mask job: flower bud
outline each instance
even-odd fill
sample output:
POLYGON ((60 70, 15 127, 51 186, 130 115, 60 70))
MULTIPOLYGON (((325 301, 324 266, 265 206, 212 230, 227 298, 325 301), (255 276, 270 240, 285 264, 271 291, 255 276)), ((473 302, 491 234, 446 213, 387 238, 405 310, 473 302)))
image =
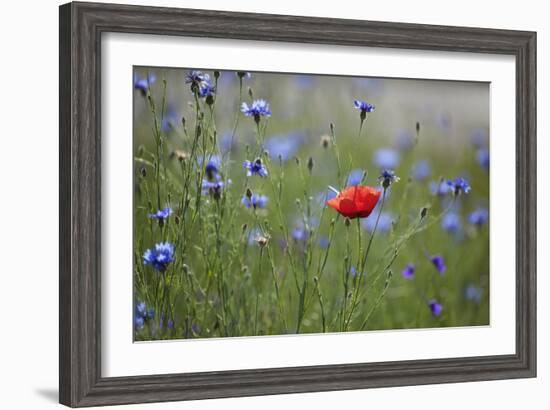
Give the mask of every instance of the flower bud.
POLYGON ((310 173, 311 173, 314 166, 314 161, 312 157, 310 157, 308 158, 307 167, 308 169, 310 173))

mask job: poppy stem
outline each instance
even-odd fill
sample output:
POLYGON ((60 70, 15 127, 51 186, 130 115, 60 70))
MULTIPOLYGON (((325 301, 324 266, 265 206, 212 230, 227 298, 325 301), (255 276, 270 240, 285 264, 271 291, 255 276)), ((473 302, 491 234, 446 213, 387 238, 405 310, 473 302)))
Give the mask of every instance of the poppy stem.
MULTIPOLYGON (((386 192, 387 188, 384 187, 382 197, 380 208, 378 212, 373 231, 369 239, 365 253, 359 267, 359 272, 364 272, 368 256, 370 252, 371 247, 374 237, 375 236, 385 201, 386 192)), ((345 331, 352 320, 353 313, 358 304, 358 298, 362 280, 364 275, 362 273, 357 280, 357 284, 354 291, 351 304, 350 309, 346 323, 345 331)))

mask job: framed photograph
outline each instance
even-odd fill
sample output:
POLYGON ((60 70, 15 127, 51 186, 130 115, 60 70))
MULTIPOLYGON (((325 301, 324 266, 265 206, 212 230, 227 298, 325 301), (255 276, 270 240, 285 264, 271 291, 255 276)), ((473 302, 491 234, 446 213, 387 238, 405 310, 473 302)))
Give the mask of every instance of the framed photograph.
POLYGON ((536 376, 536 33, 517 31, 71 2, 60 7, 60 403, 73 407, 532 377, 536 376))

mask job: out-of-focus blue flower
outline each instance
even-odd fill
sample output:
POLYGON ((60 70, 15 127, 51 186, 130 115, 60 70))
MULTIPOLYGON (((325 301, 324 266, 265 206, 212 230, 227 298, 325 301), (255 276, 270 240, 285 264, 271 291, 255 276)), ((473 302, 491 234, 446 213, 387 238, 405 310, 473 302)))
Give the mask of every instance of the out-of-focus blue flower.
POLYGON ((319 247, 323 249, 325 249, 329 247, 330 241, 329 237, 325 236, 320 236, 318 242, 319 247))
POLYGON ((333 191, 329 189, 326 189, 328 190, 318 193, 315 198, 318 204, 323 208, 327 206, 326 203, 329 200, 334 198, 337 194, 333 191))
POLYGON ((206 84, 210 84, 210 76, 207 74, 197 70, 191 70, 186 76, 185 83, 190 85, 191 90, 194 94, 195 92, 200 93, 201 88, 206 84))
POLYGON ((147 313, 147 310, 145 302, 140 302, 136 304, 136 314, 137 316, 146 317, 147 313))
POLYGON ((249 198, 246 194, 242 197, 241 202, 244 206, 248 208, 261 209, 266 207, 268 202, 268 197, 264 195, 262 195, 252 194, 249 198))
POLYGON ((355 279, 364 274, 363 272, 358 272, 355 266, 351 266, 350 270, 349 271, 350 276, 355 279))
POLYGON ((355 108, 361 111, 361 113, 367 113, 374 112, 375 110, 375 106, 365 101, 358 100, 354 100, 354 104, 355 108))
POLYGON ((262 162, 260 158, 258 158, 253 162, 248 160, 244 161, 243 166, 247 171, 246 173, 247 177, 249 177, 255 174, 261 177, 266 177, 268 176, 268 172, 266 167, 265 166, 262 162))
POLYGON ((225 154, 231 152, 235 149, 236 149, 238 145, 236 140, 236 136, 233 136, 231 132, 229 132, 222 134, 222 135, 219 139, 220 150, 222 154, 225 154))
POLYGON ((319 226, 319 220, 315 217, 310 217, 305 223, 303 219, 299 219, 296 221, 295 228, 292 230, 291 235, 294 240, 299 242, 304 241, 308 239, 312 231, 319 226))
POLYGON ((412 174, 414 179, 420 180, 424 180, 430 176, 431 172, 431 168, 429 162, 425 160, 422 160, 417 162, 413 165, 412 174))
POLYGON ((446 267, 445 262, 443 257, 439 255, 435 255, 430 258, 430 260, 439 273, 442 275, 446 272, 446 267))
POLYGON ((399 181, 400 179, 395 173, 393 170, 387 169, 383 169, 378 179, 384 188, 388 188, 394 183, 399 181))
POLYGON ((455 212, 448 212, 448 213, 444 215, 441 221, 441 225, 444 230, 450 233, 454 234, 458 233, 461 227, 461 219, 459 214, 455 212))
POLYGON ((400 156, 399 152, 393 149, 387 148, 377 150, 374 154, 373 160, 375 165, 380 169, 393 169, 397 168, 400 163, 400 156))
POLYGON ((443 309, 443 305, 436 300, 434 299, 428 302, 428 306, 431 312, 434 317, 439 317, 442 313, 443 309))
POLYGON ((476 153, 476 157, 477 161, 481 167, 487 170, 489 169, 490 163, 490 154, 488 149, 484 148, 480 148, 476 153))
POLYGON ((469 284, 466 288, 464 292, 464 295, 466 299, 472 301, 476 303, 480 303, 483 295, 483 289, 474 285, 475 284, 469 284))
POLYGON ((173 212, 172 208, 168 207, 165 208, 160 210, 157 210, 157 212, 148 214, 148 217, 153 219, 164 220, 168 219, 168 218, 173 212))
POLYGON ((218 179, 221 167, 221 158, 217 155, 210 155, 205 161, 204 157, 198 159, 199 166, 202 166, 206 161, 205 170, 205 175, 209 181, 216 179, 218 179))
POLYGON ((161 130, 165 133, 172 131, 180 120, 176 111, 174 107, 170 104, 169 104, 163 118, 162 117, 161 126, 161 130))
POLYGON ((471 135, 471 141, 473 145, 477 148, 481 148, 486 146, 488 141, 488 135, 486 130, 479 128, 474 130, 473 131, 471 135))
POLYGON ((135 316, 134 321, 135 326, 137 329, 141 329, 144 327, 145 321, 143 317, 141 317, 135 316))
POLYGON ((469 214, 468 219, 469 223, 471 224, 479 227, 487 223, 489 218, 489 213, 487 209, 486 208, 482 208, 480 207, 475 210, 471 213, 469 214))
POLYGON ((245 102, 242 103, 241 108, 241 112, 243 112, 245 116, 249 116, 254 117, 255 122, 258 122, 262 116, 269 117, 272 115, 268 102, 262 99, 252 101, 254 102, 250 106, 245 102))
POLYGON ((137 329, 143 329, 145 322, 149 319, 153 319, 155 315, 155 312, 153 308, 147 309, 145 302, 138 302, 136 305, 134 315, 134 324, 137 329))
POLYGON ((307 240, 309 236, 309 234, 305 228, 301 227, 296 227, 291 233, 291 235, 294 240, 299 242, 307 240))
MULTIPOLYGON (((395 217, 391 212, 383 211, 380 215, 379 221, 376 230, 379 233, 387 233, 391 230, 395 217)), ((361 223, 363 228, 372 234, 376 225, 377 215, 376 207, 372 214, 374 215, 369 218, 364 218, 361 223)))
POLYGON ((314 84, 316 78, 312 75, 296 75, 295 74, 294 79, 296 86, 302 89, 307 89, 311 88, 314 84))
POLYGON ((400 130, 397 134, 395 140, 395 144, 394 144, 397 149, 401 151, 406 152, 410 151, 414 146, 414 138, 412 134, 408 131, 406 130, 400 130))
POLYGON ((146 95, 147 92, 150 86, 156 81, 156 77, 155 75, 151 73, 149 74, 145 77, 140 77, 137 73, 135 74, 134 75, 134 88, 142 93, 142 95, 146 95))
MULTIPOLYGON (((225 188, 225 184, 218 175, 215 181, 210 181, 203 179, 201 189, 203 195, 211 195, 215 200, 220 199, 224 186, 225 188)), ((232 183, 231 179, 227 179, 227 185, 232 183)))
POLYGON ((160 243, 156 244, 153 248, 146 250, 143 256, 143 263, 146 265, 151 265, 155 269, 161 272, 164 272, 169 264, 174 261, 174 245, 168 242, 160 243))
POLYGON ((351 171, 348 177, 347 181, 346 186, 355 186, 360 185, 361 182, 363 178, 365 171, 361 169, 356 169, 351 171))
POLYGON ((415 273, 415 265, 411 263, 410 263, 403 269, 402 274, 402 276, 406 279, 411 279, 414 277, 415 273))
POLYGON ((446 184, 450 187, 452 192, 456 195, 458 195, 462 193, 467 194, 471 191, 471 187, 466 179, 460 177, 453 180, 448 180, 446 184))
POLYGON ((294 157, 303 143, 304 141, 304 135, 299 132, 293 132, 286 136, 280 135, 269 137, 264 144, 264 149, 268 152, 271 159, 276 161, 280 160, 284 162, 294 157))
POLYGON ((431 191, 432 195, 436 195, 441 197, 446 195, 452 192, 452 188, 448 185, 446 181, 431 181, 429 185, 430 193, 431 191))

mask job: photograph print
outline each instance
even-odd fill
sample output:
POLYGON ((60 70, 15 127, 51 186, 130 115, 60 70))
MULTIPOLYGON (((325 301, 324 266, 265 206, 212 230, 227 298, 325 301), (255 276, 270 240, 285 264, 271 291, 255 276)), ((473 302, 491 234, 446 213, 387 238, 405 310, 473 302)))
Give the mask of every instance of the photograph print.
POLYGON ((489 325, 489 111, 489 83, 345 76, 135 66, 133 76, 133 120, 133 319, 134 341, 143 341, 331 333, 489 325))

